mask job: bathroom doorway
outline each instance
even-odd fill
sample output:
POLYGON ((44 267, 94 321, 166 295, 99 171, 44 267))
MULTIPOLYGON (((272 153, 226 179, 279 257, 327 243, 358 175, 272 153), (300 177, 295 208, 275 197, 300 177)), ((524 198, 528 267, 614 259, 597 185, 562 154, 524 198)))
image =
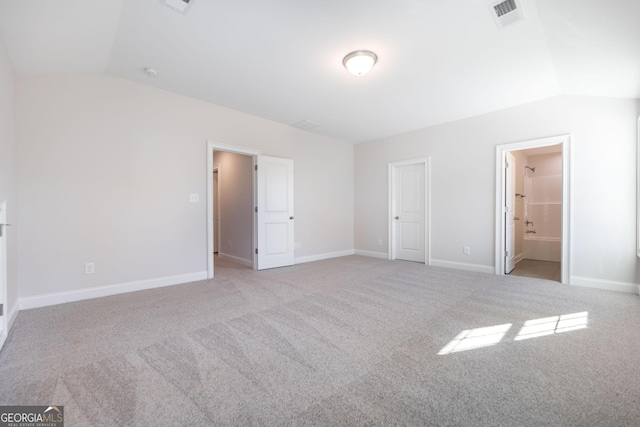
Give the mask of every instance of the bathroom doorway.
POLYGON ((515 207, 514 259, 516 265, 508 274, 539 278, 561 282, 562 213, 562 146, 558 144, 549 146, 509 152, 514 158, 515 187, 514 185, 515 207))
POLYGON ((508 274, 545 279, 569 284, 569 196, 569 135, 543 139, 503 145, 497 147, 496 266, 496 274, 508 274))

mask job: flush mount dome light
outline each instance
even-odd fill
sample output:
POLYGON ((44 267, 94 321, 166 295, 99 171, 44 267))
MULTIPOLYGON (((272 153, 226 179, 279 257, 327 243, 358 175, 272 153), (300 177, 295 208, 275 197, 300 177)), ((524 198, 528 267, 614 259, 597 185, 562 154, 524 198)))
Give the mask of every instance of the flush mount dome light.
POLYGON ((377 55, 373 52, 366 50, 357 50, 346 55, 343 60, 343 64, 350 73, 356 76, 361 76, 366 74, 370 71, 377 61, 377 55))

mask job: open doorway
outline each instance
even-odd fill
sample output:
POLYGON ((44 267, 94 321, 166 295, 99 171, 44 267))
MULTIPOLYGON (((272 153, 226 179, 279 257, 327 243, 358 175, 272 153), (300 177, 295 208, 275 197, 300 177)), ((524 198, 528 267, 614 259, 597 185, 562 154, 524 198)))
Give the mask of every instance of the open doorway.
POLYGON ((570 279, 569 187, 569 135, 560 136, 497 146, 496 181, 496 274, 509 274, 546 279, 568 284, 570 279))
POLYGON ((214 256, 214 260, 222 260, 250 268, 253 266, 253 157, 248 155, 216 150, 213 153, 213 160, 214 168, 212 176, 213 184, 213 216, 209 219, 213 222, 214 236, 214 256))
MULTIPOLYGON (((218 227, 214 227, 214 171, 217 167, 218 173, 215 184, 217 185, 217 195, 219 203, 217 208, 224 203, 223 197, 225 181, 221 173, 224 169, 224 165, 214 164, 214 152, 244 155, 251 160, 252 168, 256 163, 257 157, 261 151, 253 149, 210 141, 207 141, 207 219, 207 253, 206 257, 207 261, 208 278, 213 278, 214 274, 215 246, 214 241, 219 239, 218 256, 223 247, 222 233, 219 229, 222 224, 218 227)), ((251 248, 256 247, 257 240, 255 227, 255 223, 252 219, 250 226, 251 244, 251 248)), ((257 197, 255 195, 256 191, 254 181, 252 177, 251 192, 251 197, 254 204, 257 197)), ((254 255, 251 253, 251 267, 256 268, 256 261, 254 255)), ((217 220, 224 221, 222 216, 217 220)), ((250 213, 252 216, 252 210, 249 206, 250 213)), ((230 245, 233 246, 233 240, 230 245)))
POLYGON ((215 238, 220 235, 219 253, 236 247, 234 240, 225 238, 224 231, 226 227, 224 209, 229 208, 233 212, 235 208, 243 216, 251 217, 250 221, 240 221, 241 245, 241 256, 230 251, 229 256, 257 270, 294 265, 294 181, 293 160, 260 155, 260 150, 207 141, 207 182, 207 243, 206 247, 207 275, 209 279, 214 277, 215 238), (237 191, 232 189, 227 191, 228 185, 226 177, 228 168, 222 163, 214 165, 214 152, 218 152, 224 156, 239 155, 247 164, 251 161, 251 179, 241 178, 245 182, 243 191, 252 202, 247 206, 246 202, 242 202, 242 207, 227 206, 225 194, 237 191), (214 225, 214 167, 218 167, 217 187, 221 214, 219 220, 221 232, 216 232, 214 225), (248 253, 244 242, 251 240, 248 253), (252 184, 247 185, 246 180, 252 184))
POLYGON ((514 275, 538 278, 561 282, 562 210, 562 148, 560 144, 510 152, 514 160, 515 186, 513 190, 515 198, 514 222, 515 226, 513 253, 515 262, 511 271, 507 268, 504 272, 514 275))

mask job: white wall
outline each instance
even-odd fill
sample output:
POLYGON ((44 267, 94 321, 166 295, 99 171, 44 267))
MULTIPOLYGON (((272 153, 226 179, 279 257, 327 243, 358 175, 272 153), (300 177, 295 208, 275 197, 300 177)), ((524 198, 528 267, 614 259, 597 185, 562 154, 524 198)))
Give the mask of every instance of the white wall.
POLYGON ((571 224, 572 282, 583 284, 613 282, 627 284, 638 283, 638 266, 635 247, 636 237, 636 130, 639 102, 634 100, 571 96, 561 96, 368 143, 358 144, 355 151, 355 250, 387 252, 387 162, 427 156, 431 156, 431 247, 432 259, 487 267, 486 271, 493 271, 495 228, 495 145, 572 133, 572 219, 571 224), (463 255, 462 246, 471 246, 471 255, 463 255), (384 239, 382 247, 375 244, 378 238, 384 239))
POLYGON ((252 157, 228 152, 216 151, 214 155, 214 166, 219 166, 218 180, 219 186, 219 192, 221 235, 219 253, 220 257, 230 256, 236 259, 243 260, 252 264, 253 254, 253 182, 252 157))
POLYGON ((17 307, 17 300, 18 296, 16 263, 17 257, 17 242, 16 235, 20 232, 19 223, 16 216, 17 209, 16 186, 17 179, 16 164, 16 140, 15 119, 16 97, 16 78, 15 73, 2 40, 0 38, 0 202, 7 200, 7 222, 13 224, 12 228, 7 231, 7 298, 4 309, 5 314, 11 317, 17 307))
MULTIPOLYGON (((115 77, 86 75, 48 75, 18 78, 18 181, 20 222, 18 276, 21 298, 25 298, 159 278, 183 277, 195 274, 206 274, 206 140, 260 149, 263 154, 294 159, 295 166, 296 239, 303 247, 295 252, 297 257, 313 257, 353 250, 353 145, 115 77), (95 262, 95 275, 84 275, 84 262, 95 262), (199 193, 201 203, 189 203, 189 193, 199 193)), ((47 300, 42 298, 26 306, 42 305, 47 300)))

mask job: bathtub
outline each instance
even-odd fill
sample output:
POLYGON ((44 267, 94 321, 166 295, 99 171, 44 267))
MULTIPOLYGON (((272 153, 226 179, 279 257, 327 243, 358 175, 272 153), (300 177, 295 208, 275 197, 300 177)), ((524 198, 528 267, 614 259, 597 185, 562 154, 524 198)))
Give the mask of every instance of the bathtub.
POLYGON ((525 234, 523 241, 523 259, 529 259, 547 261, 561 262, 561 238, 537 236, 534 234, 525 234))

